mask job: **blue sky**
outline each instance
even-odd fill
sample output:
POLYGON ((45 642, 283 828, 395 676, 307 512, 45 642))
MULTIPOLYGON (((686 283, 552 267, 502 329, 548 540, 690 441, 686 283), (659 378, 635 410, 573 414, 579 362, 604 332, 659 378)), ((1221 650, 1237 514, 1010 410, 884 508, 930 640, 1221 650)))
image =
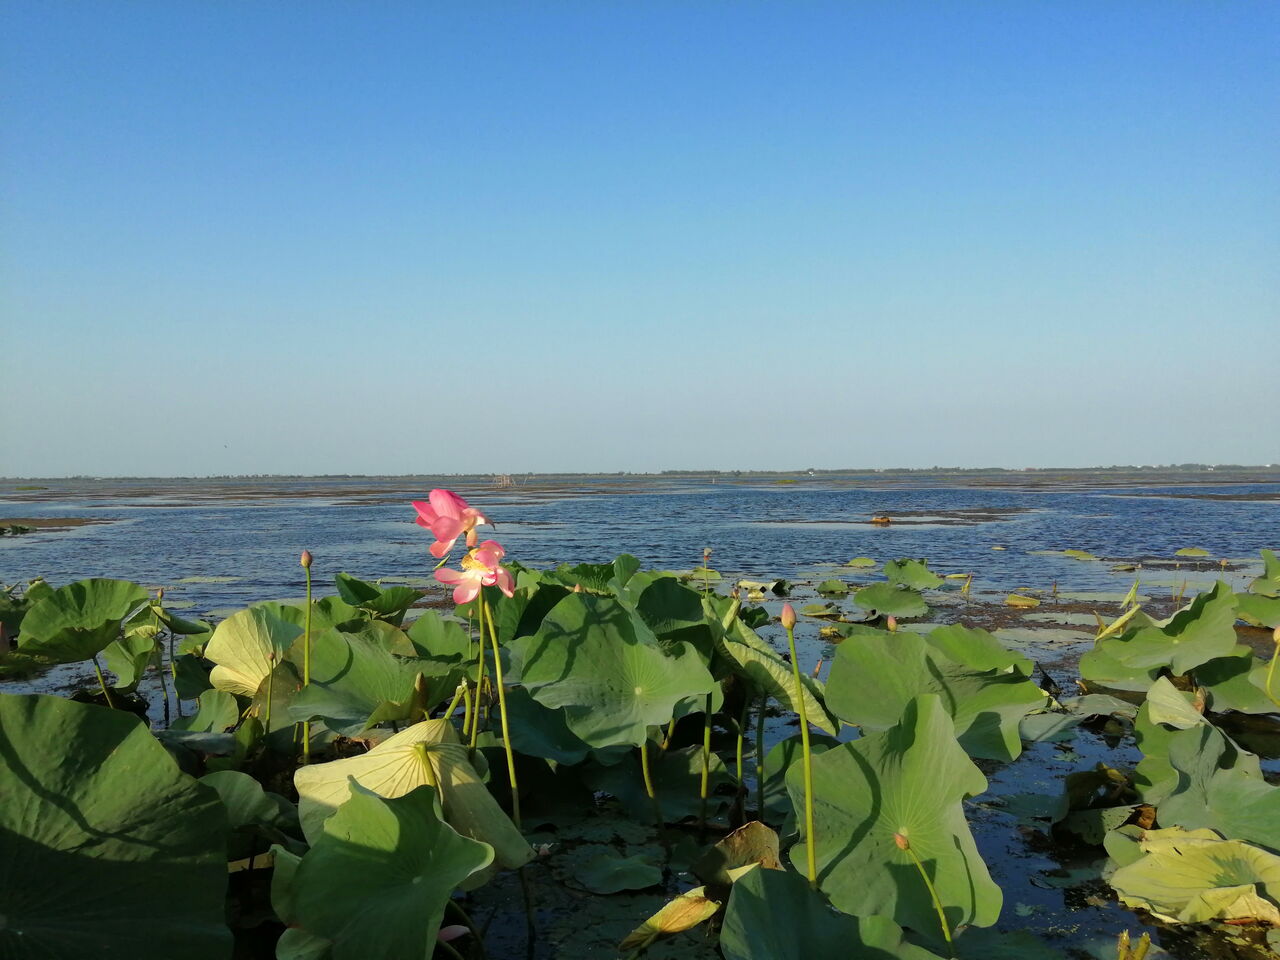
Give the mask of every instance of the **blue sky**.
POLYGON ((9 2, 3 5, 0 189, 0 475, 593 471, 732 468, 1280 461, 1280 59, 1280 7, 1273 3, 425 3, 9 2))

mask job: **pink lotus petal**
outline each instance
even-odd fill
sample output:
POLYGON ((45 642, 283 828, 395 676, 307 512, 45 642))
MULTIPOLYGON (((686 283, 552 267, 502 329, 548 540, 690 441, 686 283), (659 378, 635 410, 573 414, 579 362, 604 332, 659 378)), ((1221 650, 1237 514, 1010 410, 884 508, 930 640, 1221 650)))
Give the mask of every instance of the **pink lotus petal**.
POLYGON ((464 526, 460 519, 447 517, 439 517, 431 525, 431 531, 440 541, 454 541, 463 532, 464 526))
POLYGON ((462 511, 467 508, 466 501, 450 491, 442 489, 435 489, 430 492, 429 497, 431 505, 439 516, 455 519, 461 519, 462 511))
POLYGON ((437 513, 428 501, 412 501, 411 504, 418 514, 417 522, 422 525, 427 526, 436 519, 437 513))
POLYGON ((514 581, 509 571, 502 567, 498 567, 495 576, 495 583, 506 597, 512 597, 514 592, 514 581))
POLYGON ((451 540, 449 541, 437 541, 430 546, 429 550, 430 554, 438 559, 444 558, 450 551, 455 541, 451 540))
POLYGON ((467 573, 454 570, 451 568, 445 567, 439 569, 434 572, 434 578, 439 582, 446 584, 457 584, 475 579, 467 573))
POLYGON ((456 939, 469 933, 469 928, 463 925, 448 925, 440 928, 436 938, 440 941, 447 942, 456 939))
POLYGON ((479 580, 469 580, 468 582, 458 585, 453 592, 453 600, 456 605, 461 605, 469 602, 474 599, 480 592, 481 586, 479 580))

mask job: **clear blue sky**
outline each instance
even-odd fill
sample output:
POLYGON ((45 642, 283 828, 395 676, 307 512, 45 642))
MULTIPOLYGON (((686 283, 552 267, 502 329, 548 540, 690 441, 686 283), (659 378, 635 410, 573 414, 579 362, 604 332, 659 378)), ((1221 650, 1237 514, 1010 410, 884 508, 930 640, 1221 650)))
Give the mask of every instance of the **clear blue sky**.
POLYGON ((0 475, 527 471, 1277 461, 1280 453, 1280 5, 1273 2, 659 3, 126 2, 7 0, 1 8, 0 475))

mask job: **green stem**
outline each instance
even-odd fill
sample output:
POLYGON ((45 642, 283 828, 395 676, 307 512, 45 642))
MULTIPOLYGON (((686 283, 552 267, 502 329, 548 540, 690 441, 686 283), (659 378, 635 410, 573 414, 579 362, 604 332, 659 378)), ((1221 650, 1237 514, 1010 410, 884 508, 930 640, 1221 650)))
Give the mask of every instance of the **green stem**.
POLYGON ((168 688, 165 678, 165 670, 161 661, 162 657, 162 653, 157 651, 155 664, 157 676, 162 689, 162 693, 164 700, 164 708, 163 712, 165 727, 168 728, 170 723, 170 708, 168 688))
POLYGON ((469 681, 464 675, 461 685, 463 694, 464 714, 462 730, 464 738, 467 734, 471 720, 472 706, 472 700, 469 681))
POLYGON ((97 678, 105 700, 108 707, 112 709, 116 709, 116 705, 113 697, 107 686, 96 655, 94 655, 92 660, 97 678))
POLYGON ((483 595, 483 588, 479 597, 480 603, 482 627, 486 621, 494 657, 495 678, 498 694, 500 719, 512 798, 513 821, 518 829, 521 829, 521 820, 519 794, 516 770, 508 723, 499 643, 492 611, 483 595))
POLYGON ((272 703, 273 693, 275 663, 274 656, 268 658, 269 672, 267 680, 267 693, 265 707, 265 729, 264 734, 270 735, 271 729, 272 703))
POLYGON ((647 736, 645 740, 640 746, 640 752, 642 772, 646 794, 653 805, 656 825, 660 831, 665 821, 662 811, 660 801, 655 791, 649 760, 647 747, 648 741, 647 736))
POLYGON ((907 846, 907 851, 915 864, 928 890, 938 917, 944 938, 948 946, 949 955, 954 956, 954 946, 951 933, 942 904, 933 883, 928 874, 921 860, 912 847, 907 846))
POLYGON ((1280 708, 1280 699, 1272 691, 1274 677, 1276 670, 1277 660, 1280 659, 1280 626, 1277 631, 1276 641, 1266 676, 1265 688, 1265 692, 1268 698, 1280 708))
POLYGON ((765 771, 765 722, 768 699, 767 695, 762 695, 760 703, 760 707, 757 717, 755 750, 756 758, 755 770, 756 780, 757 819, 763 823, 765 816, 764 791, 765 771))
POLYGON ((458 960, 466 960, 460 952, 445 941, 437 941, 436 946, 443 949, 449 956, 458 960))
POLYGON ((817 888, 816 850, 816 838, 814 828, 812 767, 807 713, 794 638, 794 627, 787 627, 787 632, 792 669, 796 687, 796 703, 800 720, 804 780, 805 788, 805 830, 808 877, 811 887, 817 888))
POLYGON ((665 735, 660 747, 661 751, 665 753, 671 742, 677 721, 674 716, 669 722, 666 730, 665 735))
POLYGON ((708 693, 704 715, 703 738, 701 764, 700 799, 700 817, 701 829, 704 835, 707 827, 707 809, 710 761, 711 715, 711 695, 708 693))
POLYGON ((454 696, 446 710, 441 716, 446 719, 452 717, 460 701, 462 700, 465 689, 465 685, 460 683, 456 691, 454 696))
MULTIPOLYGON (((312 580, 309 565, 305 568, 306 580, 306 598, 304 634, 304 673, 303 682, 304 688, 310 684, 311 637, 312 605, 312 580)), ((311 738, 310 733, 310 720, 305 720, 302 725, 303 752, 302 763, 307 765, 310 761, 311 738)))
POLYGON ((182 702, 178 692, 177 675, 175 657, 175 635, 171 630, 167 640, 168 650, 169 668, 174 684, 174 701, 177 715, 180 719, 183 715, 182 708, 182 702))

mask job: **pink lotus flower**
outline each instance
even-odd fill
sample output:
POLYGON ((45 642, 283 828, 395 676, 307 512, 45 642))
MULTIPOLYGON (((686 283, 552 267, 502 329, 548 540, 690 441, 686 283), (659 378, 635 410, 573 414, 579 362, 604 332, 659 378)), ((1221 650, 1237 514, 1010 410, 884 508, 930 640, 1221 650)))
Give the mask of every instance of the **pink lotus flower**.
POLYGON ((460 605, 471 601, 479 594, 482 586, 497 586, 506 596, 511 597, 514 591, 514 582, 510 572, 500 565, 505 550, 497 541, 488 540, 469 550, 460 562, 461 572, 446 567, 435 571, 434 576, 439 582, 454 586, 453 599, 456 604, 460 605))
POLYGON ((458 537, 465 534, 467 547, 475 547, 478 538, 475 529, 478 525, 490 523, 486 517, 477 510, 468 506, 465 500, 448 490, 436 489, 430 492, 428 501, 413 501, 412 505, 418 513, 417 524, 430 530, 437 540, 430 548, 431 555, 441 559, 451 550, 458 537))

